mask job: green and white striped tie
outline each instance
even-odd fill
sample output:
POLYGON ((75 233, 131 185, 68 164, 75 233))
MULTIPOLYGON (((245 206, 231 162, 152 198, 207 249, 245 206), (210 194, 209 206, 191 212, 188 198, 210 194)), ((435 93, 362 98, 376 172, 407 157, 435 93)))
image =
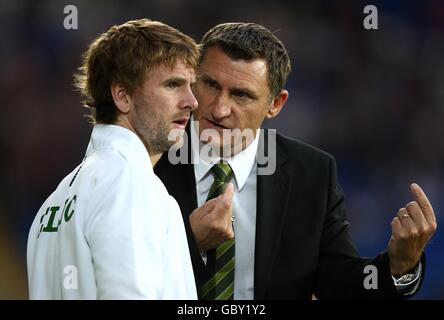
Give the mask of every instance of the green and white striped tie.
MULTIPOLYGON (((219 246, 214 250, 207 252, 208 259, 215 259, 215 271, 213 276, 202 285, 200 294, 200 298, 204 300, 232 300, 234 292, 234 280, 235 258, 235 244, 234 239, 225 242, 219 246)), ((233 174, 231 167, 225 163, 221 163, 213 166, 211 170, 214 176, 214 181, 210 188, 207 201, 216 197, 223 193, 229 181, 233 174)))

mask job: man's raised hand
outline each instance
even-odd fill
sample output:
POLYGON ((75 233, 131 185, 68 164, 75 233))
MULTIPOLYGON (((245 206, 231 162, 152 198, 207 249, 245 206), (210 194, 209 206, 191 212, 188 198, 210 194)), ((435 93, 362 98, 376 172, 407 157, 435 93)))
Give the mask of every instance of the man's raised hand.
POLYGON ((388 246, 388 251, 392 276, 398 277, 410 272, 418 263, 422 253, 426 245, 433 235, 437 227, 436 219, 433 208, 423 190, 414 182, 410 187, 413 196, 415 200, 409 203, 398 211, 397 216, 393 219, 391 224, 392 230, 392 234, 388 246))

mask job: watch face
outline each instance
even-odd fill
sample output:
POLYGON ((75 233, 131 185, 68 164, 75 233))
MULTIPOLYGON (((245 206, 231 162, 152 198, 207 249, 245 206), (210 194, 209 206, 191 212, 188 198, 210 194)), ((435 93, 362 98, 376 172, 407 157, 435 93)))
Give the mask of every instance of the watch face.
POLYGON ((397 282, 401 284, 410 282, 415 278, 415 274, 408 274, 404 275, 397 280, 397 282))

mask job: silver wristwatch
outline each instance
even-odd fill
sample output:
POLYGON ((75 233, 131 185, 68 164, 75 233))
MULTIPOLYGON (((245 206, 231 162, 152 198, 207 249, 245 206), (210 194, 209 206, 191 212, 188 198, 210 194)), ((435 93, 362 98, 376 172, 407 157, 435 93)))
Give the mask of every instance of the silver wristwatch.
POLYGON ((395 277, 394 279, 395 285, 403 285, 407 284, 411 282, 416 278, 417 274, 413 273, 408 273, 410 274, 406 274, 397 279, 395 277))

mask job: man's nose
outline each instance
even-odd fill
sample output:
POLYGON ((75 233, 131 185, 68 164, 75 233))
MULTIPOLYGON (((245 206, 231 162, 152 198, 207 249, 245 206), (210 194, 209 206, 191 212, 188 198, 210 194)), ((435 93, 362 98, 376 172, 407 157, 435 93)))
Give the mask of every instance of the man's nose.
POLYGON ((215 99, 212 109, 212 115, 215 120, 220 120, 231 115, 231 108, 228 100, 226 96, 222 93, 215 99))
POLYGON ((183 108, 186 109, 188 108, 191 111, 195 110, 198 106, 198 102, 191 88, 189 88, 187 92, 187 95, 185 100, 184 101, 183 108))

